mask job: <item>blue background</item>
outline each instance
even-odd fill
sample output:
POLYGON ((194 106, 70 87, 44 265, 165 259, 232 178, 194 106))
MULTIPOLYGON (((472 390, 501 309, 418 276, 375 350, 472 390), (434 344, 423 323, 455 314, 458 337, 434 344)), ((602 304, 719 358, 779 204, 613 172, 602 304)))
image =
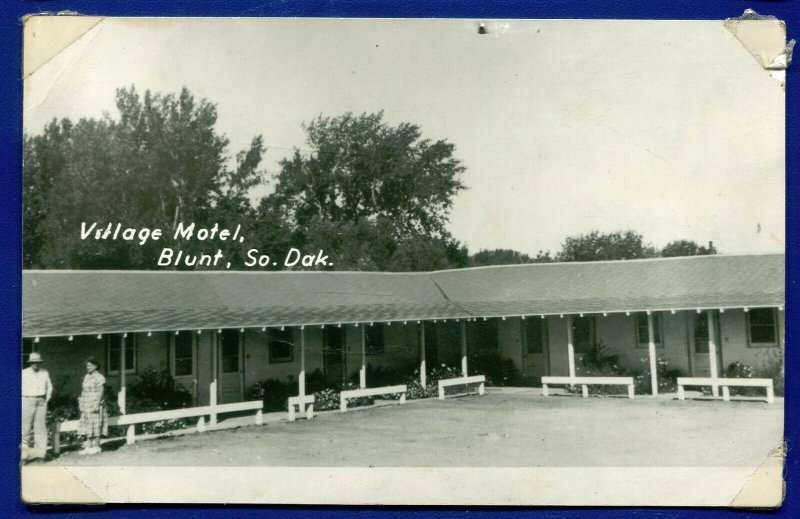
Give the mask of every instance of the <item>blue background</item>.
MULTIPOLYGON (((630 19, 721 19, 738 16, 747 8, 786 20, 789 38, 798 39, 800 24, 800 1, 648 0, 620 2, 591 0, 522 2, 506 1, 451 1, 431 0, 426 2, 286 0, 280 1, 233 0, 221 1, 108 0, 104 1, 0 1, 0 176, 0 308, 0 378, 4 383, 0 396, 2 423, 0 433, 0 509, 14 515, 59 513, 70 517, 89 513, 95 517, 214 517, 288 517, 293 519, 358 517, 449 518, 468 515, 474 518, 497 516, 499 509, 477 508, 376 508, 222 507, 145 507, 133 505, 118 507, 29 508, 19 501, 19 358, 20 338, 22 85, 21 74, 22 16, 26 14, 69 10, 92 15, 129 16, 307 16, 330 17, 441 17, 479 19, 496 18, 607 18, 630 19)), ((796 240, 798 233, 800 184, 796 178, 800 161, 798 76, 800 72, 800 62, 787 70, 787 169, 787 218, 786 419, 788 454, 785 471, 787 496, 782 510, 768 515, 783 517, 800 516, 798 434, 797 370, 800 356, 794 342, 798 338, 797 297, 798 262, 796 240)), ((639 517, 696 517, 701 511, 696 509, 531 509, 507 508, 502 511, 505 517, 617 517, 622 514, 639 517)), ((721 510, 702 510, 704 516, 741 518, 766 515, 766 512, 721 510)))

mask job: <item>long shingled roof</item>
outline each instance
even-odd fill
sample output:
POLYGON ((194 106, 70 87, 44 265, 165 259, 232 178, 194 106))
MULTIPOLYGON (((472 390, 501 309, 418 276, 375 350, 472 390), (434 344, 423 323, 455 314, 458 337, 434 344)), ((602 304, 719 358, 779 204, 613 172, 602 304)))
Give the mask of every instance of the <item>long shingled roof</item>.
POLYGON ((682 309, 783 306, 784 302, 784 254, 724 255, 621 261, 509 265, 418 273, 328 272, 224 272, 23 270, 23 333, 24 337, 190 329, 204 329, 394 321, 476 317, 682 309))

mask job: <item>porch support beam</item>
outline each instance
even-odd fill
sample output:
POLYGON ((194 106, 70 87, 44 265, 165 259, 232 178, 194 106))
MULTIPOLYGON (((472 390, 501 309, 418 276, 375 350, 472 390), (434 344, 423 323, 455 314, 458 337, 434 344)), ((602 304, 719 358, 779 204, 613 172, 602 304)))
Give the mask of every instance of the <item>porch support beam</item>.
POLYGON ((366 385, 366 329, 364 325, 360 325, 361 339, 361 365, 359 373, 359 387, 364 390, 367 386, 366 385))
POLYGON ((117 396, 117 401, 119 408, 121 414, 126 414, 126 337, 123 333, 120 343, 120 389, 117 396))
MULTIPOLYGON (((304 326, 300 326, 300 371, 298 379, 299 390, 298 392, 302 402, 304 402, 301 397, 304 397, 306 392, 305 385, 306 380, 305 357, 305 331, 304 326)), ((304 406, 300 406, 304 408, 304 406)))
POLYGON ((421 322, 419 326, 420 340, 420 383, 423 388, 427 387, 427 377, 426 356, 426 352, 425 331, 424 322, 421 322))
POLYGON ((647 315, 648 329, 648 339, 649 361, 650 368, 651 388, 652 395, 658 395, 657 361, 656 352, 654 326, 654 317, 652 313, 648 311, 647 315))
POLYGON ((221 331, 218 330, 217 333, 212 334, 211 341, 211 362, 212 372, 211 381, 209 387, 209 401, 211 409, 210 418, 210 425, 216 425, 217 421, 217 415, 216 410, 218 395, 218 373, 219 369, 218 362, 218 341, 221 340, 221 331))
POLYGON ((712 385, 712 394, 715 398, 719 396, 719 387, 715 380, 718 378, 717 353, 717 344, 716 329, 714 325, 714 310, 707 310, 707 321, 709 342, 708 347, 710 375, 714 383, 712 385))
POLYGON ((460 324, 461 332, 461 351, 462 359, 461 357, 462 376, 467 378, 468 374, 467 347, 466 332, 466 324, 463 320, 460 324))
POLYGON ((572 315, 566 315, 567 335, 568 362, 569 372, 569 377, 576 377, 575 362, 574 347, 573 326, 572 315))

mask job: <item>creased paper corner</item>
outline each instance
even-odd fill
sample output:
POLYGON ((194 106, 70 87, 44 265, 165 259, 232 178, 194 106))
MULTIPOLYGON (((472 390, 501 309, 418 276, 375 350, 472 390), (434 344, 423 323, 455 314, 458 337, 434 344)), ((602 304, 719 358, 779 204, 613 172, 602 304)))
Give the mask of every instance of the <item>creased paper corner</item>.
POLYGON ((27 78, 39 68, 80 38, 101 21, 104 17, 90 16, 82 16, 70 11, 53 14, 43 14, 27 15, 22 18, 24 42, 23 55, 23 78, 27 78), (70 23, 65 23, 67 18, 70 23))
POLYGON ((783 83, 785 79, 785 71, 791 62, 794 40, 786 41, 786 27, 784 22, 773 16, 761 15, 750 9, 746 9, 740 17, 725 19, 724 25, 740 42, 743 46, 770 75, 783 83))
POLYGON ((105 504, 103 500, 77 477, 65 467, 56 465, 49 465, 45 466, 22 466, 21 471, 21 499, 28 504, 105 504))
POLYGON ((765 459, 748 480, 732 501, 729 506, 743 508, 763 508, 774 509, 780 507, 785 496, 785 483, 783 477, 783 472, 786 449, 785 442, 781 443, 770 451, 765 459))

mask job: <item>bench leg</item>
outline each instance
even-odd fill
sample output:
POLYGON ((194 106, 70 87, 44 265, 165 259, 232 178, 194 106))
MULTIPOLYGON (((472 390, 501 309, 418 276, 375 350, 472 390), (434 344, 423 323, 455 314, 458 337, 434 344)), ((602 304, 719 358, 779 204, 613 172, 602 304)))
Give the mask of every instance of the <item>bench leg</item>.
POLYGON ((485 384, 480 382, 478 390, 478 394, 481 396, 485 395, 485 384))
POLYGON ((680 401, 684 401, 685 399, 685 393, 684 386, 680 385, 679 384, 677 394, 678 392, 678 400, 680 401))
POLYGON ((766 399, 767 403, 772 404, 774 401, 774 389, 772 385, 769 386, 768 385, 766 389, 767 393, 767 397, 766 399))
POLYGON ((583 398, 587 398, 588 396, 588 387, 586 384, 582 384, 581 387, 582 392, 582 396, 583 398))
POLYGON ((288 407, 288 420, 291 422, 295 421, 295 405, 291 403, 288 407))
POLYGON ((728 386, 722 386, 722 389, 723 401, 730 401, 730 390, 728 386))
POLYGON ((628 392, 628 398, 630 399, 634 399, 634 387, 633 385, 629 385, 627 386, 628 392))
POLYGON ((53 433, 53 454, 57 456, 60 452, 60 422, 56 422, 53 433))
POLYGON ((197 422, 196 427, 197 432, 204 432, 205 428, 205 418, 202 416, 200 416, 197 422))
POLYGON ((340 401, 340 412, 346 412, 347 410, 347 399, 343 398, 341 398, 340 401))
POLYGON ((255 424, 258 425, 263 425, 263 411, 259 409, 256 413, 255 416, 255 424))
POLYGON ((128 426, 127 431, 126 438, 126 442, 129 446, 135 443, 135 426, 136 425, 132 424, 128 426))
POLYGON ((440 400, 444 400, 445 398, 444 386, 439 385, 438 390, 438 397, 440 400))
POLYGON ((314 416, 314 404, 312 403, 308 405, 306 412, 306 419, 309 420, 313 418, 314 416))
POLYGON ((719 396, 719 387, 717 384, 713 384, 712 387, 712 395, 714 398, 718 398, 719 396))
POLYGON ((401 393, 400 400, 400 404, 405 404, 406 402, 406 393, 401 393))
POLYGON ((549 396, 548 386, 547 384, 543 384, 542 387, 542 395, 546 397, 549 396))

